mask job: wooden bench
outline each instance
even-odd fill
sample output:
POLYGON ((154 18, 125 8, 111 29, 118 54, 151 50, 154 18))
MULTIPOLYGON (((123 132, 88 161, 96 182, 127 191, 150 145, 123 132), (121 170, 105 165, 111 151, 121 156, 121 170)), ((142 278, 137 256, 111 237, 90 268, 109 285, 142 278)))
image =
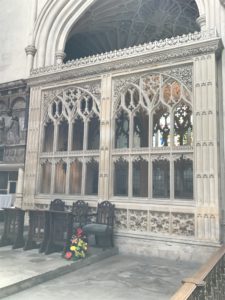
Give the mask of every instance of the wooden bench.
POLYGON ((95 222, 88 223, 88 224, 82 227, 84 231, 87 236, 93 234, 95 237, 96 246, 103 247, 103 248, 108 247, 113 247, 114 243, 113 242, 113 231, 114 219, 115 205, 108 201, 102 201, 104 202, 98 204, 97 208, 97 212, 94 214, 90 214, 87 216, 91 217, 95 216, 95 222))

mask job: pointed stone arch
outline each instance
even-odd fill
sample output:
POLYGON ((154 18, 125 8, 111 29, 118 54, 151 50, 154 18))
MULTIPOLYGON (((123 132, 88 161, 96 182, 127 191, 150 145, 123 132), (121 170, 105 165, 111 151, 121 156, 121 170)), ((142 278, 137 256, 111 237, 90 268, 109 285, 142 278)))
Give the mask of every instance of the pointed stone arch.
MULTIPOLYGON (((30 61, 31 67, 35 68, 55 64, 58 60, 58 62, 62 62, 64 57, 64 51, 65 45, 68 35, 72 28, 83 14, 98 0, 82 0, 78 1, 66 0, 60 1, 52 0, 48 0, 42 10, 37 20, 36 19, 35 27, 33 33, 33 38, 30 46, 37 48, 37 53, 34 62, 30 61)), ((195 0, 198 8, 200 16, 206 15, 206 23, 208 22, 208 18, 205 6, 205 0, 195 0)), ((32 54, 29 48, 27 54, 27 55, 31 54, 34 56, 36 50, 32 49, 32 54)))

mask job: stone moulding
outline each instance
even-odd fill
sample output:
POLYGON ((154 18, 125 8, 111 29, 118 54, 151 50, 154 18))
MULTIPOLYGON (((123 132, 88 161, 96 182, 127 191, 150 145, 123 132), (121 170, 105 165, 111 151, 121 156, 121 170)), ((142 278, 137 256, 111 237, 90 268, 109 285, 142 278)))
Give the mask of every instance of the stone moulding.
POLYGON ((175 37, 168 39, 152 42, 128 48, 108 52, 70 61, 64 64, 53 65, 32 70, 28 83, 33 84, 44 82, 47 80, 39 77, 46 77, 46 75, 53 75, 47 79, 48 82, 72 78, 80 76, 92 75, 101 72, 107 72, 118 69, 125 69, 149 63, 154 63, 161 62, 180 57, 189 57, 195 55, 216 51, 222 47, 218 36, 215 29, 208 30, 210 31, 197 32, 175 37))

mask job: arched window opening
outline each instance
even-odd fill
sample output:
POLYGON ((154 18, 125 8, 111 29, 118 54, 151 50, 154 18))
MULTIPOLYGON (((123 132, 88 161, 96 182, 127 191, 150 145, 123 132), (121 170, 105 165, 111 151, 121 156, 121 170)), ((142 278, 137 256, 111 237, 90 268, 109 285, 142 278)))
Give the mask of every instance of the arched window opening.
POLYGON ((72 146, 72 150, 83 150, 84 132, 84 123, 82 118, 78 118, 74 121, 73 125, 73 129, 72 146))
POLYGON ((43 152, 52 152, 53 150, 54 131, 54 125, 52 121, 50 121, 46 123, 44 127, 44 139, 43 148, 43 152))
POLYGON ((122 159, 117 160, 119 161, 114 162, 114 196, 128 196, 128 162, 122 159))
POLYGON ((55 189, 55 193, 61 194, 65 194, 66 186, 66 180, 67 164, 61 160, 57 164, 56 162, 55 171, 55 183, 54 187, 55 189))
POLYGON ((153 198, 169 198, 170 196, 170 165, 169 161, 164 159, 165 160, 162 159, 158 160, 154 160, 152 164, 153 173, 152 178, 152 194, 153 198))
POLYGON ((199 27, 196 21, 199 15, 198 8, 195 0, 172 0, 165 2, 165 0, 124 0, 120 3, 116 0, 104 0, 104 4, 99 0, 91 6, 75 24, 69 33, 65 48, 66 57, 66 61, 79 58, 125 48, 132 46, 185 34, 196 31, 199 31, 199 27))
POLYGON ((192 160, 188 159, 186 159, 181 156, 180 159, 176 160, 174 163, 174 167, 175 173, 174 173, 175 193, 175 198, 182 199, 193 199, 193 164, 192 160))
POLYGON ((99 168, 99 163, 93 159, 87 163, 86 166, 86 173, 85 190, 85 194, 88 195, 97 195, 98 193, 98 186, 99 168))
POLYGON ((129 148, 129 130, 130 122, 128 114, 123 110, 121 110, 117 115, 116 119, 115 120, 115 148, 129 148))
POLYGON ((168 110, 165 106, 161 105, 155 110, 155 111, 153 115, 153 137, 152 141, 153 143, 153 147, 165 147, 170 146, 170 114, 168 110))
POLYGON ((133 118, 133 147, 136 148, 144 147, 148 147, 149 143, 149 118, 146 111, 141 108, 136 112, 133 118))
POLYGON ((99 149, 100 139, 100 122, 98 116, 95 116, 95 115, 89 120, 88 125, 88 150, 95 150, 99 149))
POLYGON ((48 161, 41 165, 42 170, 41 171, 41 177, 40 188, 40 192, 46 194, 50 194, 51 188, 51 184, 52 168, 52 164, 48 161))
POLYGON ((146 160, 140 159, 133 162, 133 185, 132 183, 133 189, 133 197, 148 197, 148 163, 146 160))
POLYGON ((174 114, 174 144, 175 146, 179 146, 192 145, 193 136, 192 129, 192 112, 190 106, 184 103, 182 103, 176 107, 174 114))
POLYGON ((71 194, 79 195, 81 194, 82 178, 82 163, 77 160, 76 160, 70 164, 70 175, 69 192, 71 194))
POLYGON ((63 122, 62 120, 58 126, 58 140, 57 151, 67 151, 68 149, 68 122, 64 120, 63 122))

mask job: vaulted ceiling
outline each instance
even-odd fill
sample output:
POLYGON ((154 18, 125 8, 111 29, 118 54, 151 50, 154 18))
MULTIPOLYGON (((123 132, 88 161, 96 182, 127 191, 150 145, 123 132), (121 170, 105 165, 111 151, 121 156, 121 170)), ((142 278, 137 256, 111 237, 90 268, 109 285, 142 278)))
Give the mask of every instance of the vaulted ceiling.
POLYGON ((198 18, 198 9, 194 0, 103 0, 98 0, 89 9, 78 21, 70 32, 65 49, 67 56, 66 60, 78 58, 132 46, 183 34, 200 30, 195 20, 198 18))

